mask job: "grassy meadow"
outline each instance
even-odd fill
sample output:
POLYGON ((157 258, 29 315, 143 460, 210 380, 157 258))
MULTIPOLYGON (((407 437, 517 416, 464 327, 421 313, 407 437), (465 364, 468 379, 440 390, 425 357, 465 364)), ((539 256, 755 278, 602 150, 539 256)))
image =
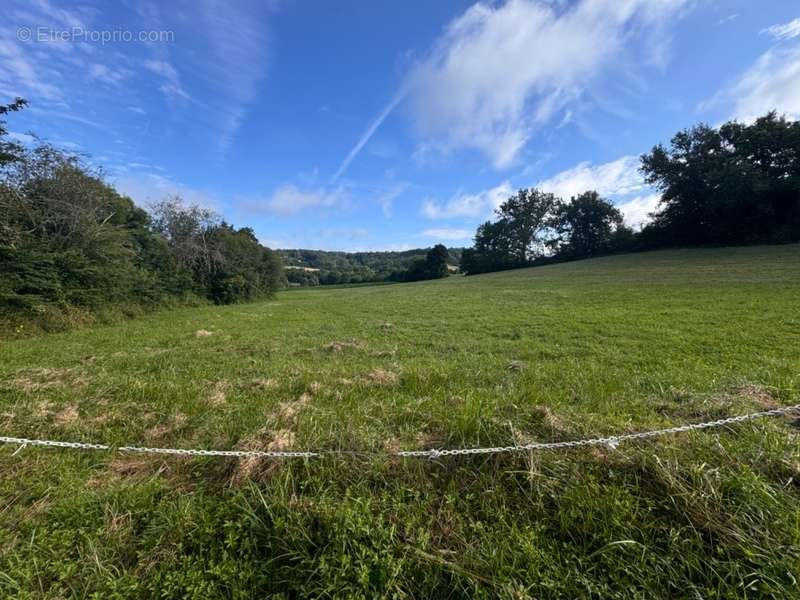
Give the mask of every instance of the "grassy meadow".
POLYGON ((0 598, 268 598, 316 597, 475 598, 800 598, 800 432, 797 419, 779 418, 620 446, 618 450, 601 448, 426 460, 363 455, 401 449, 507 445, 532 441, 558 441, 677 425, 800 402, 800 246, 785 246, 649 252, 471 277, 397 285, 291 290, 268 302, 164 311, 120 324, 0 341, 0 429, 2 435, 104 443, 214 449, 339 449, 353 454, 304 461, 166 457, 30 448, 0 447, 0 598))

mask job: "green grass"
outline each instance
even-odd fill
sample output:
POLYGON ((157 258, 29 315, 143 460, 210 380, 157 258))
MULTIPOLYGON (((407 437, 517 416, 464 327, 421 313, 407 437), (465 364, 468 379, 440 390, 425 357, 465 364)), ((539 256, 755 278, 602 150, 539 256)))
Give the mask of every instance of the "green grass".
MULTIPOLYGON (((800 401, 800 246, 652 252, 480 276, 390 286, 295 290, 261 304, 176 309, 116 325, 0 342, 0 430, 5 435, 174 447, 332 449, 359 451, 514 444, 532 440, 555 441, 693 422, 800 401)), ((7 598, 495 597, 692 598, 800 597, 800 440, 796 420, 780 418, 604 449, 423 460, 360 456, 286 461, 130 456, 45 449, 0 448, 0 597, 7 598)))

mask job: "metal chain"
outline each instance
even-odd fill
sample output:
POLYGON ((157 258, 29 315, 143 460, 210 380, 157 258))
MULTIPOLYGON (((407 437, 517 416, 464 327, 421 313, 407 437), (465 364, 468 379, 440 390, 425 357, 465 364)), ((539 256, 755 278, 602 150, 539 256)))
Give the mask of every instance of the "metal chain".
MULTIPOLYGON (((800 404, 705 422, 613 436, 592 438, 572 441, 552 442, 535 442, 522 445, 476 448, 412 450, 380 453, 374 452, 356 453, 360 455, 385 455, 412 458, 434 458, 462 455, 479 455, 544 450, 564 449, 595 446, 607 446, 613 449, 623 442, 691 431, 708 429, 761 418, 785 415, 792 412, 800 411, 800 404)), ((13 444, 20 446, 14 454, 29 446, 39 446, 88 450, 113 451, 129 453, 163 454, 168 455, 255 458, 312 458, 327 455, 343 455, 352 456, 354 452, 333 450, 325 451, 271 451, 249 450, 220 450, 157 448, 134 446, 124 446, 118 447, 102 444, 45 440, 0 436, 0 443, 13 444)))

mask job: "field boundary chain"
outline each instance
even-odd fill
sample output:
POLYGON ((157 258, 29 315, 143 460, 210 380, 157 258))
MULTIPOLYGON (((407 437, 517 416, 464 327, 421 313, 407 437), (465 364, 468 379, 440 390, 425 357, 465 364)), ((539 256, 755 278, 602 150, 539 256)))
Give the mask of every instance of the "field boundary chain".
POLYGON ((795 412, 800 412, 800 404, 704 422, 605 437, 597 437, 571 441, 549 442, 538 442, 509 446, 444 449, 406 450, 379 452, 359 452, 340 450, 302 451, 236 450, 218 450, 167 448, 135 446, 117 446, 95 443, 59 441, 0 436, 0 443, 19 445, 14 455, 29 446, 130 453, 191 456, 257 458, 314 458, 332 455, 350 456, 357 455, 392 456, 410 458, 425 458, 434 459, 447 456, 470 455, 480 455, 547 450, 565 449, 596 446, 604 446, 616 449, 619 444, 625 442, 693 431, 709 429, 762 418, 782 416, 795 412))

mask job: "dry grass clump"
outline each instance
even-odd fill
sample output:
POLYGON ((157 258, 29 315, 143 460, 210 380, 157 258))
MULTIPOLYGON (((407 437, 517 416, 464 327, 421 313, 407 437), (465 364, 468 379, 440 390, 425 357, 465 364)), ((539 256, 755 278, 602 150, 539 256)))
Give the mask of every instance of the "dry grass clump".
POLYGON ((57 413, 54 418, 56 424, 63 427, 72 424, 78 420, 79 415, 77 407, 73 405, 69 405, 57 413))
POLYGON ((769 410, 774 409, 780 406, 778 402, 774 398, 772 393, 766 387, 752 383, 747 383, 733 390, 732 395, 743 398, 752 402, 765 409, 769 410))
MULTIPOLYGON (((280 464, 280 460, 255 456, 250 456, 233 460, 229 481, 232 486, 237 486, 254 479, 263 479, 269 476, 280 464)), ((260 451, 272 451, 277 452, 294 450, 296 436, 294 432, 288 429, 273 430, 268 428, 263 428, 244 440, 240 447, 245 450, 260 451)))
POLYGON ((214 335, 214 331, 204 330, 200 329, 202 330, 197 330, 193 335, 197 338, 208 337, 214 335))
POLYGON ((296 400, 282 403, 279 405, 278 416, 283 419, 289 421, 293 420, 296 416, 298 412, 308 405, 312 399, 312 396, 306 392, 300 395, 296 400))
MULTIPOLYGON (((103 488, 123 480, 140 481, 163 473, 169 470, 169 465, 164 458, 152 455, 136 454, 123 454, 113 455, 102 469, 93 474, 87 481, 87 486, 91 488, 103 488)), ((170 457, 170 462, 174 464, 174 457, 170 457)))
POLYGON ((323 346, 323 350, 332 353, 341 353, 349 349, 360 349, 366 346, 364 343, 356 340, 351 340, 349 341, 331 341, 323 346))
POLYGON ((30 393, 66 387, 84 387, 87 383, 81 372, 75 368, 33 368, 19 372, 16 377, 10 380, 11 385, 18 390, 26 393, 30 393))
POLYGON ((255 391, 263 391, 275 388, 278 384, 277 380, 273 378, 257 378, 251 382, 250 387, 255 391))
POLYGON ((363 381, 369 384, 382 386, 385 385, 391 385, 396 384, 399 380, 399 375, 394 372, 379 368, 376 368, 368 373, 363 377, 363 381))
POLYGON ((227 380, 219 380, 213 384, 213 385, 207 400, 210 405, 214 407, 218 407, 226 403, 227 395, 227 391, 229 387, 229 384, 227 380))

